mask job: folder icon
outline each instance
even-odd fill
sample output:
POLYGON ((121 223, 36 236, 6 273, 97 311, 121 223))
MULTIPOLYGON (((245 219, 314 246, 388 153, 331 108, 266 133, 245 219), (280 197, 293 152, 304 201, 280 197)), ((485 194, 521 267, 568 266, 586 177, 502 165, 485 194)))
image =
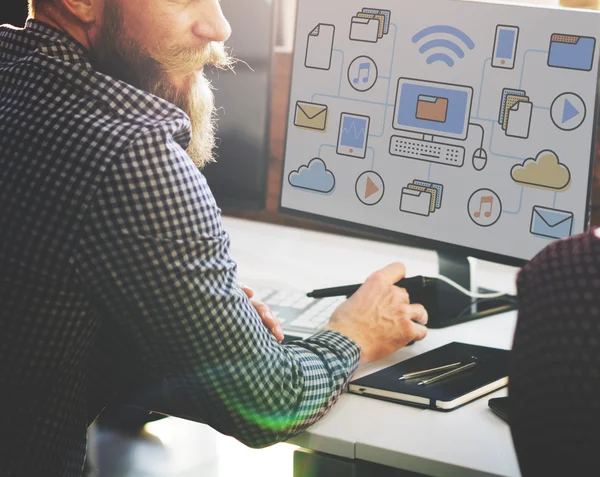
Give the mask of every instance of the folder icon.
POLYGON ((431 212, 430 207, 432 201, 432 197, 431 193, 407 188, 403 188, 402 190, 400 206, 400 211, 423 216, 429 216, 431 212))
POLYGON ((351 19, 350 38, 351 40, 375 43, 379 40, 380 20, 375 18, 364 18, 356 16, 351 19))
POLYGON ((571 236, 572 232, 574 217, 574 213, 538 206, 533 207, 530 232, 534 235, 556 239, 562 239, 571 236))
POLYGON ((552 67, 575 70, 587 71, 591 71, 593 64, 596 41, 594 37, 583 37, 571 35, 553 34, 551 37, 550 47, 548 57, 548 66, 552 67))
POLYGON ((296 127, 321 131, 325 131, 327 127, 328 107, 327 105, 319 104, 315 103, 298 101, 296 105, 294 124, 296 127))
POLYGON ((446 98, 436 97, 424 95, 419 95, 417 105, 416 118, 418 119, 443 123, 446 122, 448 107, 448 99, 446 98))

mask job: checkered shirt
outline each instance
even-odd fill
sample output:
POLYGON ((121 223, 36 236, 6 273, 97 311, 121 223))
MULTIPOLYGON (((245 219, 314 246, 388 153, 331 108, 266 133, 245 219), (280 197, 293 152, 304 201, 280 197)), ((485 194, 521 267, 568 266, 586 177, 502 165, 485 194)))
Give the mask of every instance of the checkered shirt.
POLYGON ((280 345, 265 327, 236 280, 236 266, 229 254, 229 239, 222 227, 220 212, 206 182, 185 152, 190 140, 190 119, 172 104, 94 70, 84 47, 67 35, 39 21, 29 20, 23 30, 0 25, 0 428, 5 438, 0 446, 0 468, 3 476, 81 476, 86 449, 86 429, 105 406, 150 383, 160 382, 177 404, 169 412, 201 421, 254 447, 264 446, 289 438, 319 419, 336 401, 358 364, 359 348, 344 336, 328 330, 298 344, 280 345))

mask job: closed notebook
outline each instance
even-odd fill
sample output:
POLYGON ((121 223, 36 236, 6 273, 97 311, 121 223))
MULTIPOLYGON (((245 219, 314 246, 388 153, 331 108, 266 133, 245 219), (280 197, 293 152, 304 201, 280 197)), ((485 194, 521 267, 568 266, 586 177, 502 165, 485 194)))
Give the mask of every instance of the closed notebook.
POLYGON ((443 411, 450 411, 486 394, 490 393, 508 384, 509 351, 505 350, 456 342, 452 343, 430 351, 351 382, 349 386, 349 392, 379 399, 443 411), (404 374, 438 367, 458 362, 471 362, 475 356, 477 363, 474 367, 435 383, 419 385, 421 381, 436 374, 408 380, 398 380, 404 374))

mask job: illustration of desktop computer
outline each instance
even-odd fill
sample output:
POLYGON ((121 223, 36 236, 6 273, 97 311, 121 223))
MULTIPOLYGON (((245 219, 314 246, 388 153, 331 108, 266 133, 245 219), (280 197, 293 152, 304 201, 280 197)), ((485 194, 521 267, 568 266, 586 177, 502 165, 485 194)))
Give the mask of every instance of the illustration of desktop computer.
POLYGON ((521 267, 554 241, 566 239, 589 229, 595 134, 598 118, 597 97, 600 54, 596 39, 600 26, 600 13, 538 7, 452 0, 405 1, 381 0, 367 5, 361 0, 299 0, 280 210, 286 213, 358 230, 406 245, 437 251, 439 258, 439 275, 453 280, 471 292, 463 295, 440 278, 410 299, 427 305, 431 328, 444 326, 514 308, 514 298, 477 292, 468 257, 521 267))
POLYGON ((389 151, 391 155, 459 167, 463 167, 465 156, 465 147, 458 144, 449 144, 442 142, 440 138, 445 138, 463 141, 467 139, 472 103, 473 89, 468 86, 452 85, 405 78, 400 78, 398 82, 393 129, 419 134, 420 138, 397 135, 391 135, 389 151))

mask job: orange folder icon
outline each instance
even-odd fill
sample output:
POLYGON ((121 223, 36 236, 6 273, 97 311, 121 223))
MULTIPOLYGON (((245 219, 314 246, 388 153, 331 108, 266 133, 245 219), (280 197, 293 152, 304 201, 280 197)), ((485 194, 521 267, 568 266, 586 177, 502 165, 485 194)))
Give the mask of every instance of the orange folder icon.
POLYGON ((423 95, 419 95, 417 105, 416 118, 418 119, 443 123, 446 122, 448 109, 448 99, 446 98, 423 95))

